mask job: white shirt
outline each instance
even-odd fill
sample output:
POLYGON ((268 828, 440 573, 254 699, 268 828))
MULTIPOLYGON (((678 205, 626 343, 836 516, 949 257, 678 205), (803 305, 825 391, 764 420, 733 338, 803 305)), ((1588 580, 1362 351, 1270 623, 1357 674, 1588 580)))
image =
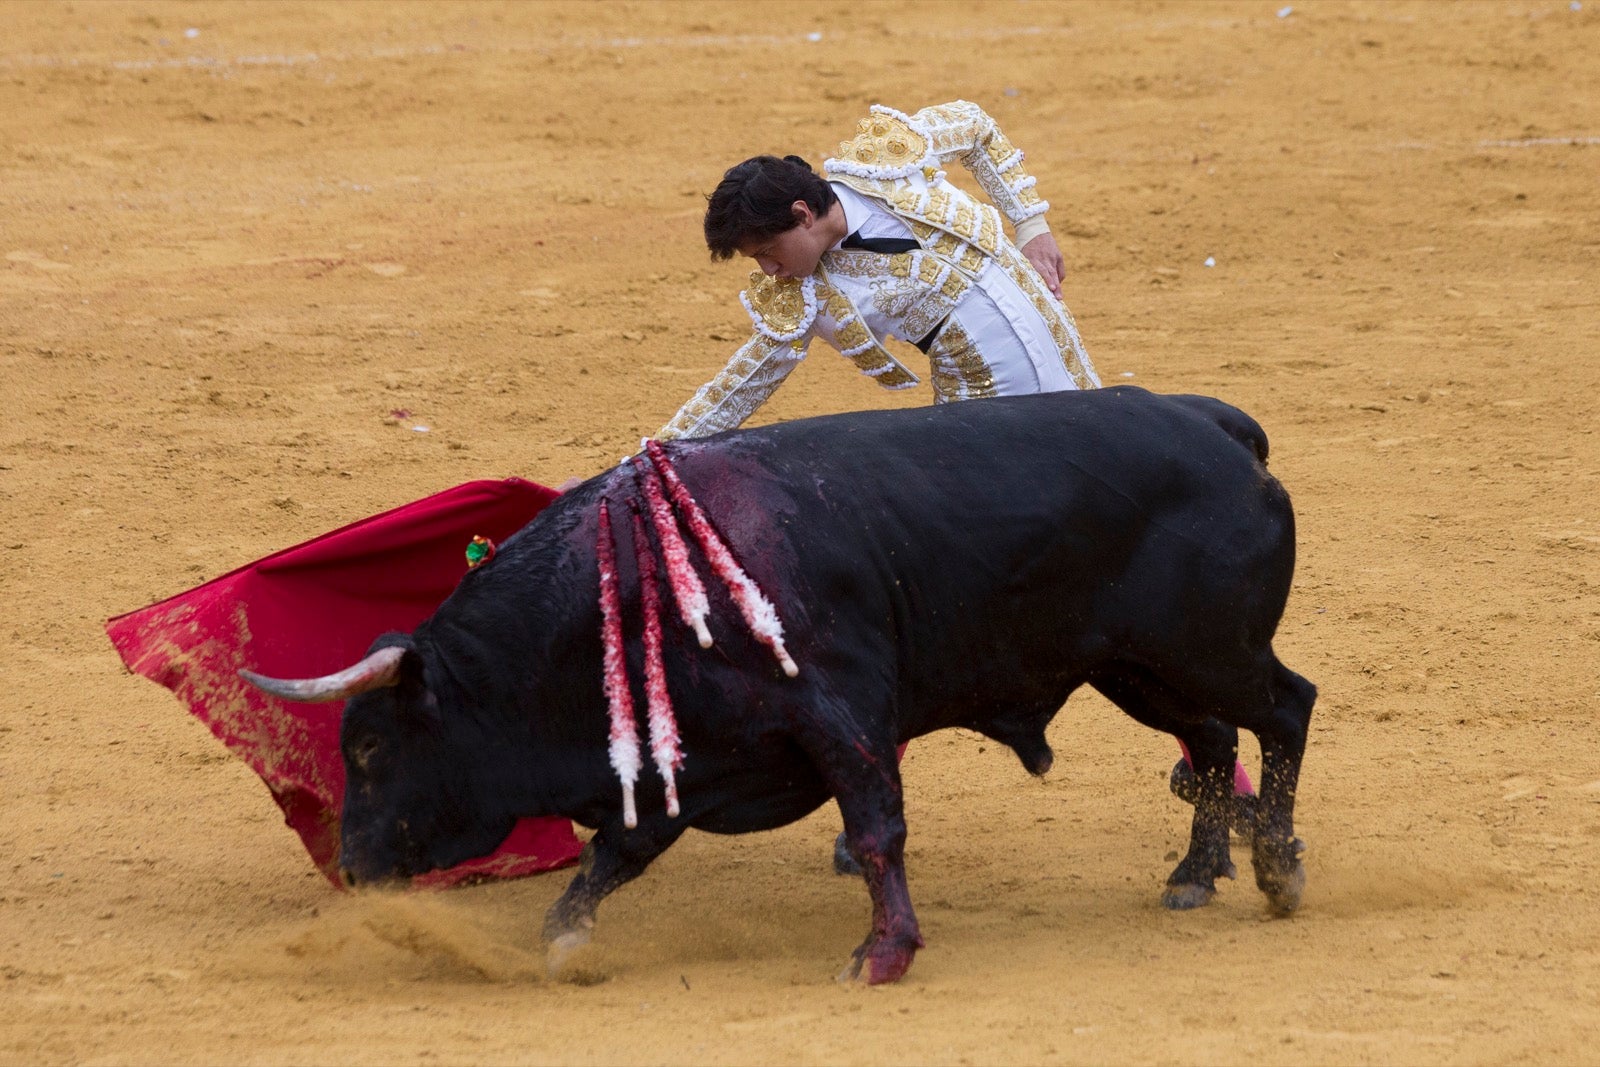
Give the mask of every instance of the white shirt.
MULTIPOLYGON (((906 224, 879 203, 863 196, 848 186, 837 182, 829 182, 829 186, 837 196, 844 210, 848 235, 856 233, 865 238, 914 239, 912 232, 906 224)), ((829 251, 837 250, 841 247, 841 243, 835 243, 829 251)))

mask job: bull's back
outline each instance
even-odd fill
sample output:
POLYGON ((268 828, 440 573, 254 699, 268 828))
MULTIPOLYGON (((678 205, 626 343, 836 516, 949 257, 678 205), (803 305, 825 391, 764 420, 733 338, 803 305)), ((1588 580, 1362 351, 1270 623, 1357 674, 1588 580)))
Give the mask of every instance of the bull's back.
POLYGON ((1046 700, 1113 644, 1176 640, 1176 634, 1135 633, 1153 614, 1188 609, 1173 598, 1203 596, 1207 582, 1222 590, 1245 569, 1282 569, 1285 528, 1293 551, 1285 497, 1260 465, 1266 437, 1250 417, 1212 398, 1159 396, 1131 386, 808 419, 686 444, 673 450, 675 461, 762 582, 776 587, 798 646, 845 660, 892 656, 904 681, 929 699, 977 699, 1046 700))
POLYGON ((1103 536, 1114 523, 1192 511, 1215 515, 1260 498, 1266 437, 1250 416, 1212 397, 1156 395, 1132 386, 1004 398, 889 412, 864 412, 802 420, 734 434, 679 462, 688 478, 702 467, 758 468, 770 476, 729 479, 707 470, 711 500, 726 494, 719 511, 754 542, 766 540, 759 528, 775 517, 783 537, 802 552, 843 545, 852 560, 867 552, 895 552, 897 575, 938 567, 940 553, 1038 554, 1056 533, 1078 530, 1085 535, 1081 550, 1098 555, 1095 543, 1115 552, 1117 539, 1103 536))

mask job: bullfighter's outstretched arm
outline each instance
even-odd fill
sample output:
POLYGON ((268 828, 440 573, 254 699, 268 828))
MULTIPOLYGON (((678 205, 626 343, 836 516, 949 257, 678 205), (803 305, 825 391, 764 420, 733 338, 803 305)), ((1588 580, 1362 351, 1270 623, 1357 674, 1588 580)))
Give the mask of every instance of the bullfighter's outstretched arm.
POLYGON ((758 331, 736 351, 726 366, 710 381, 700 388, 654 436, 658 441, 686 437, 699 437, 737 428, 768 399, 805 355, 804 349, 796 349, 791 343, 776 341, 758 331))
POLYGON ((751 319, 754 333, 718 375, 700 389, 655 436, 658 441, 681 437, 699 437, 737 428, 768 399, 804 356, 814 332, 819 303, 815 279, 788 279, 772 277, 755 270, 740 298, 751 319))

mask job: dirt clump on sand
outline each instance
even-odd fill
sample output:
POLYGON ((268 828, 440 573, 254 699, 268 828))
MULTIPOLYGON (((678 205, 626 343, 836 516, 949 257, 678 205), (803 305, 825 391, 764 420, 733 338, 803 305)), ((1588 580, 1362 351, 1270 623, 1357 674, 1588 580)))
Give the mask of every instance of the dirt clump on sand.
MULTIPOLYGON (((1591 737, 1600 694, 1600 364, 1594 354, 1600 286, 1600 4, 1281 4, 1201 4, 11 4, 0 58, 0 597, 0 673, 8 690, 0 725, 0 1063, 1594 1062, 1600 1042, 1600 760, 1591 737), (1067 297, 1105 381, 1224 397, 1261 421, 1299 514, 1299 568, 1277 650, 1321 689, 1298 804, 1309 879, 1301 913, 1271 922, 1247 874, 1197 913, 1163 913, 1159 893, 1189 819, 1165 786, 1175 747, 1084 692, 1051 728, 1057 767, 1042 786, 996 745, 953 731, 914 742, 906 760, 911 888, 929 945, 901 985, 871 991, 831 982, 869 921, 863 887, 828 873, 833 808, 780 832, 729 839, 693 834, 603 908, 595 940, 561 982, 544 978, 535 938, 565 874, 399 900, 339 895, 316 873, 262 785, 164 690, 122 671, 102 622, 341 524, 470 479, 520 474, 549 484, 603 470, 661 425, 746 335, 741 265, 710 263, 699 238, 703 199, 727 165, 758 152, 797 152, 819 163, 873 101, 908 110, 957 97, 982 102, 1029 157, 1068 261, 1067 297)), ((879 390, 820 345, 755 421, 929 401, 879 390)))

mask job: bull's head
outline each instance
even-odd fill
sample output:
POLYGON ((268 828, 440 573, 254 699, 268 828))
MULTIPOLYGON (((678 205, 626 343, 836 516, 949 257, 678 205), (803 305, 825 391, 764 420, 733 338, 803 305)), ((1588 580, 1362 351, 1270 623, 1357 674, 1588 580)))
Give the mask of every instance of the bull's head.
POLYGON ((346 781, 341 819, 340 876, 347 886, 382 882, 446 868, 493 851, 508 835, 516 819, 485 792, 484 755, 494 751, 483 744, 476 721, 469 715, 446 715, 427 681, 425 661, 407 635, 388 635, 378 640, 365 658, 347 670, 321 678, 298 680, 273 679, 242 669, 239 674, 263 691, 290 700, 310 703, 345 699, 340 741, 346 781))

